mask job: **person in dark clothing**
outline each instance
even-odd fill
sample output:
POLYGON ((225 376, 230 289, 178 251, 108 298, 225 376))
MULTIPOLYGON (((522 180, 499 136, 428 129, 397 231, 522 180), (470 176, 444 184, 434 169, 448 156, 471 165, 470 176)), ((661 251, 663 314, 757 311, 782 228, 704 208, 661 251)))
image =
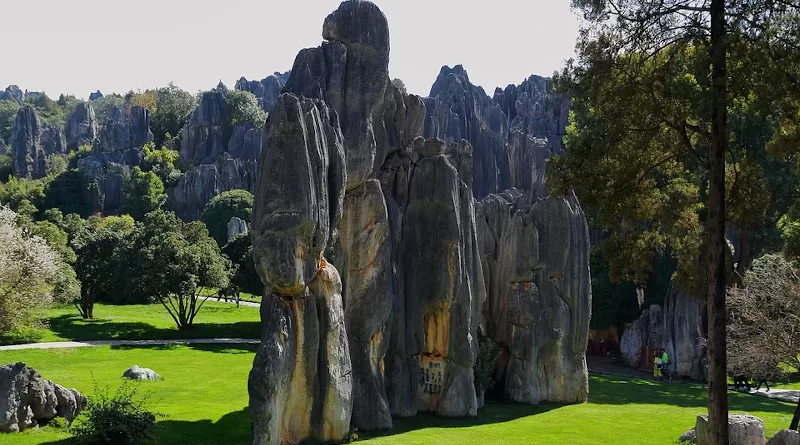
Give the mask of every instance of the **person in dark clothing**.
POLYGON ((746 375, 740 374, 742 375, 735 376, 734 379, 734 386, 736 390, 739 390, 743 388, 746 388, 749 393, 751 390, 751 386, 749 382, 749 380, 746 375))
POLYGON ((757 385, 756 390, 756 391, 760 390, 761 385, 764 384, 766 387, 766 392, 770 392, 770 388, 767 380, 769 367, 766 363, 762 368, 762 372, 761 377, 757 385))

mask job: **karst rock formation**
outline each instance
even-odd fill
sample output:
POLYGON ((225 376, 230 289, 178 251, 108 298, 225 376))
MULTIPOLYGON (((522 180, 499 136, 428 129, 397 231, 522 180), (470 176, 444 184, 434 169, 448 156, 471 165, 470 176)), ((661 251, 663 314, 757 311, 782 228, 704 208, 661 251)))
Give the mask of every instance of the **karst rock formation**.
POLYGON ((589 241, 586 220, 575 196, 548 197, 543 183, 545 159, 561 147, 568 103, 547 93, 547 80, 533 77, 490 98, 470 84, 464 68, 444 68, 428 99, 403 93, 389 81, 389 35, 387 19, 375 4, 361 0, 348 0, 324 20, 322 46, 300 51, 280 96, 275 98, 263 134, 251 232, 256 269, 266 287, 261 306, 262 338, 248 381, 255 442, 259 445, 343 440, 353 427, 364 431, 391 428, 393 416, 412 416, 421 411, 456 417, 477 415, 478 405, 474 372, 480 338, 497 343, 502 351, 496 374, 507 398, 525 403, 586 401, 588 389, 585 352, 590 314, 589 241))

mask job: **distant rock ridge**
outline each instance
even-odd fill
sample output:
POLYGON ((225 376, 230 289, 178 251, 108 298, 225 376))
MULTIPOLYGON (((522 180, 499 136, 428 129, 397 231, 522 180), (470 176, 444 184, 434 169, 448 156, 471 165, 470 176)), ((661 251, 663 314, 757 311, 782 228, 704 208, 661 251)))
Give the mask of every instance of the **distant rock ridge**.
POLYGON ((537 198, 547 196, 544 186, 545 162, 553 154, 564 150, 562 139, 568 122, 569 100, 550 92, 549 79, 532 75, 518 86, 510 85, 504 89, 496 88, 493 99, 489 97, 482 88, 472 84, 464 67, 458 65, 452 68, 444 66, 431 89, 430 96, 425 99, 426 113, 424 132, 426 137, 439 137, 448 141, 467 140, 474 146, 474 193, 478 200, 491 193, 498 193, 513 187, 525 190, 535 190, 537 198))
POLYGON ((286 84, 290 76, 290 72, 282 73, 276 72, 260 81, 248 81, 245 77, 241 77, 235 84, 235 89, 247 91, 255 95, 261 108, 268 113, 272 111, 279 95, 286 84))
POLYGON ((13 155, 12 160, 12 170, 15 177, 37 179, 44 177, 46 173, 46 156, 42 144, 42 125, 33 106, 25 104, 21 107, 17 114, 11 139, 13 155))

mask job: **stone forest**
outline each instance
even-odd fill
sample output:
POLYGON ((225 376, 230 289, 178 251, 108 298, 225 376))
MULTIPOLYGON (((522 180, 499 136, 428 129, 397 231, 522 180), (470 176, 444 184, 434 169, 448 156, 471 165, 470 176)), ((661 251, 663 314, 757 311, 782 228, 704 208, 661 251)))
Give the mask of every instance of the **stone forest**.
POLYGON ((323 20, 320 46, 299 50, 289 71, 192 94, 173 86, 121 95, 96 91, 85 101, 63 94, 57 99, 13 85, 0 92, 0 365, 0 422, 0 440, 10 444, 213 444, 294 445, 316 443, 414 444, 503 443, 800 445, 800 277, 799 59, 793 42, 800 43, 800 5, 791 2, 670 1, 661 3, 574 0, 571 7, 582 19, 575 57, 551 77, 532 76, 489 94, 471 81, 463 65, 442 66, 426 98, 409 93, 403 81, 390 75, 390 22, 377 4, 364 0, 346 0, 323 20))

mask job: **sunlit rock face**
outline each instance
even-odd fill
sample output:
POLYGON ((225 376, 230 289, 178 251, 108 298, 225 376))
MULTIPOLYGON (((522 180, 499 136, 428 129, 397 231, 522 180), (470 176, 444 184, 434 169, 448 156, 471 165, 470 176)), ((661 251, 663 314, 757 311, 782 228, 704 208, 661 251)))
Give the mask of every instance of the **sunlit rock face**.
MULTIPOLYGON (((503 345, 506 352, 502 367, 509 399, 535 403, 544 400, 573 402, 586 400, 587 382, 584 354, 589 318, 588 234, 584 217, 575 197, 538 199, 544 188, 526 194, 527 210, 516 217, 530 228, 497 227, 490 234, 474 197, 520 182, 529 191, 542 183, 545 141, 528 138, 516 145, 525 149, 526 166, 509 167, 508 128, 523 121, 506 115, 502 104, 485 97, 490 128, 482 135, 497 142, 497 151, 477 161, 471 130, 457 130, 459 123, 445 103, 432 113, 421 97, 403 93, 389 81, 389 30, 385 15, 370 1, 347 0, 324 21, 322 46, 299 51, 282 94, 276 99, 263 132, 251 233, 256 268, 266 288, 262 306, 262 341, 250 373, 249 390, 255 444, 296 444, 302 441, 343 440, 352 426, 362 431, 391 428, 393 416, 411 416, 423 411, 445 416, 476 416, 478 406, 474 373, 480 335, 503 345), (524 269, 530 259, 540 262, 535 274, 510 275, 500 268, 524 269), (506 179, 485 180, 493 165, 505 165, 506 179), (430 120, 444 129, 423 138, 423 128, 430 120), (502 237, 490 251, 481 251, 492 236, 502 237), (488 279, 501 290, 487 292, 488 279), (473 187, 480 177, 482 192, 477 194, 473 187), (483 260, 489 254, 501 260, 483 260)), ((452 91, 469 87, 447 73, 452 91)), ((517 109, 537 108, 523 99, 517 109)))

